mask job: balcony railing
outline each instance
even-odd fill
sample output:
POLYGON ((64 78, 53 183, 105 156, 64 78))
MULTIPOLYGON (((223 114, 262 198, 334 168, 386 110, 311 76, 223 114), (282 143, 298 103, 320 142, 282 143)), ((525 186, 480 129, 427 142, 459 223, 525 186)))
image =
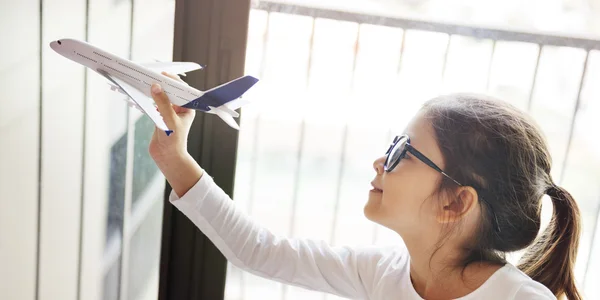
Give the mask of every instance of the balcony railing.
MULTIPOLYGON (((381 155, 395 130, 400 129, 422 101, 435 94, 458 90, 485 92, 505 98, 534 116, 547 136, 554 160, 553 176, 574 195, 580 205, 584 226, 577 266, 577 278, 588 297, 600 296, 600 292, 589 284, 600 264, 590 255, 600 248, 596 239, 600 204, 600 147, 591 136, 597 135, 600 91, 590 83, 598 80, 600 68, 596 50, 600 50, 600 41, 589 38, 516 31, 374 15, 266 1, 259 1, 252 10, 246 71, 263 79, 263 87, 253 95, 263 105, 243 109, 234 199, 240 207, 270 229, 288 236, 324 239, 332 243, 387 243, 384 238, 393 238, 391 234, 363 219, 361 205, 366 199, 366 189, 373 174, 370 161, 381 155), (428 65, 423 73, 413 60, 428 65), (335 30, 343 46, 335 45, 335 30), (401 119, 400 125, 389 123, 394 118, 401 119), (422 40, 430 41, 426 45, 413 46, 422 40), (328 52, 333 47, 339 54, 328 52), (318 37, 320 29, 327 32, 318 37), (364 38, 378 45, 372 46, 364 38)), ((263 281, 230 266, 227 288, 227 299, 294 298, 292 294, 309 295, 297 289, 263 281)), ((546 219, 551 208, 545 204, 546 219)))

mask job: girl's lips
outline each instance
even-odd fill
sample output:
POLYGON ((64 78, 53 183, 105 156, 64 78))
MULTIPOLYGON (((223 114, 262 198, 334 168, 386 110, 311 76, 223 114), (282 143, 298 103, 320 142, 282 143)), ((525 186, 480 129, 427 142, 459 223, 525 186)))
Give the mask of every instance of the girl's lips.
POLYGON ((373 188, 371 191, 374 192, 382 193, 383 192, 381 188, 377 187, 377 185, 373 182, 371 182, 371 184, 373 188))

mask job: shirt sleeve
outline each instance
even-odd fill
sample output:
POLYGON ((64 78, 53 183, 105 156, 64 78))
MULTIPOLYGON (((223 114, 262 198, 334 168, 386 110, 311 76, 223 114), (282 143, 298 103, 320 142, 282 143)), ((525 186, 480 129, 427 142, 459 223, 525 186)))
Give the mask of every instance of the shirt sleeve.
POLYGON ((322 241, 286 238, 275 235, 267 229, 262 227, 238 209, 230 198, 213 180, 208 174, 204 173, 199 181, 184 195, 180 198, 172 191, 168 200, 198 227, 215 245, 232 264, 246 271, 262 277, 313 290, 330 293, 349 298, 368 298, 376 283, 378 261, 383 260, 384 252, 375 247, 356 248, 344 247, 333 247, 322 241))

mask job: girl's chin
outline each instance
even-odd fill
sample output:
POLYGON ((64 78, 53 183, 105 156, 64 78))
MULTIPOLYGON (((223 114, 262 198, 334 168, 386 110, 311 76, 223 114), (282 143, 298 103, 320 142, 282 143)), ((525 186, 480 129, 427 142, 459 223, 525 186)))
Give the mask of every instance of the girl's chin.
POLYGON ((367 203, 365 204, 364 211, 365 217, 373 221, 375 221, 379 212, 380 207, 382 198, 382 193, 380 192, 375 191, 370 191, 367 203))

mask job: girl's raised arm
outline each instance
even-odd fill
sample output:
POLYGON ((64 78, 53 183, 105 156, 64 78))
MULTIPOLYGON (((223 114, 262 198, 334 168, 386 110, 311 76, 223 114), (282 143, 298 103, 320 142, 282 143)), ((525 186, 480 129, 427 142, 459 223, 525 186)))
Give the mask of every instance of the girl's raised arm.
POLYGON ((353 299, 367 299, 377 282, 376 278, 381 277, 376 272, 382 272, 384 268, 376 268, 383 257, 383 253, 375 247, 358 249, 346 247, 333 247, 322 241, 299 239, 293 239, 277 236, 254 221, 238 209, 229 197, 213 180, 208 174, 204 173, 198 182, 181 199, 172 191, 169 201, 192 221, 216 246, 232 264, 244 270, 259 276, 277 281, 318 291, 326 292, 353 299))

